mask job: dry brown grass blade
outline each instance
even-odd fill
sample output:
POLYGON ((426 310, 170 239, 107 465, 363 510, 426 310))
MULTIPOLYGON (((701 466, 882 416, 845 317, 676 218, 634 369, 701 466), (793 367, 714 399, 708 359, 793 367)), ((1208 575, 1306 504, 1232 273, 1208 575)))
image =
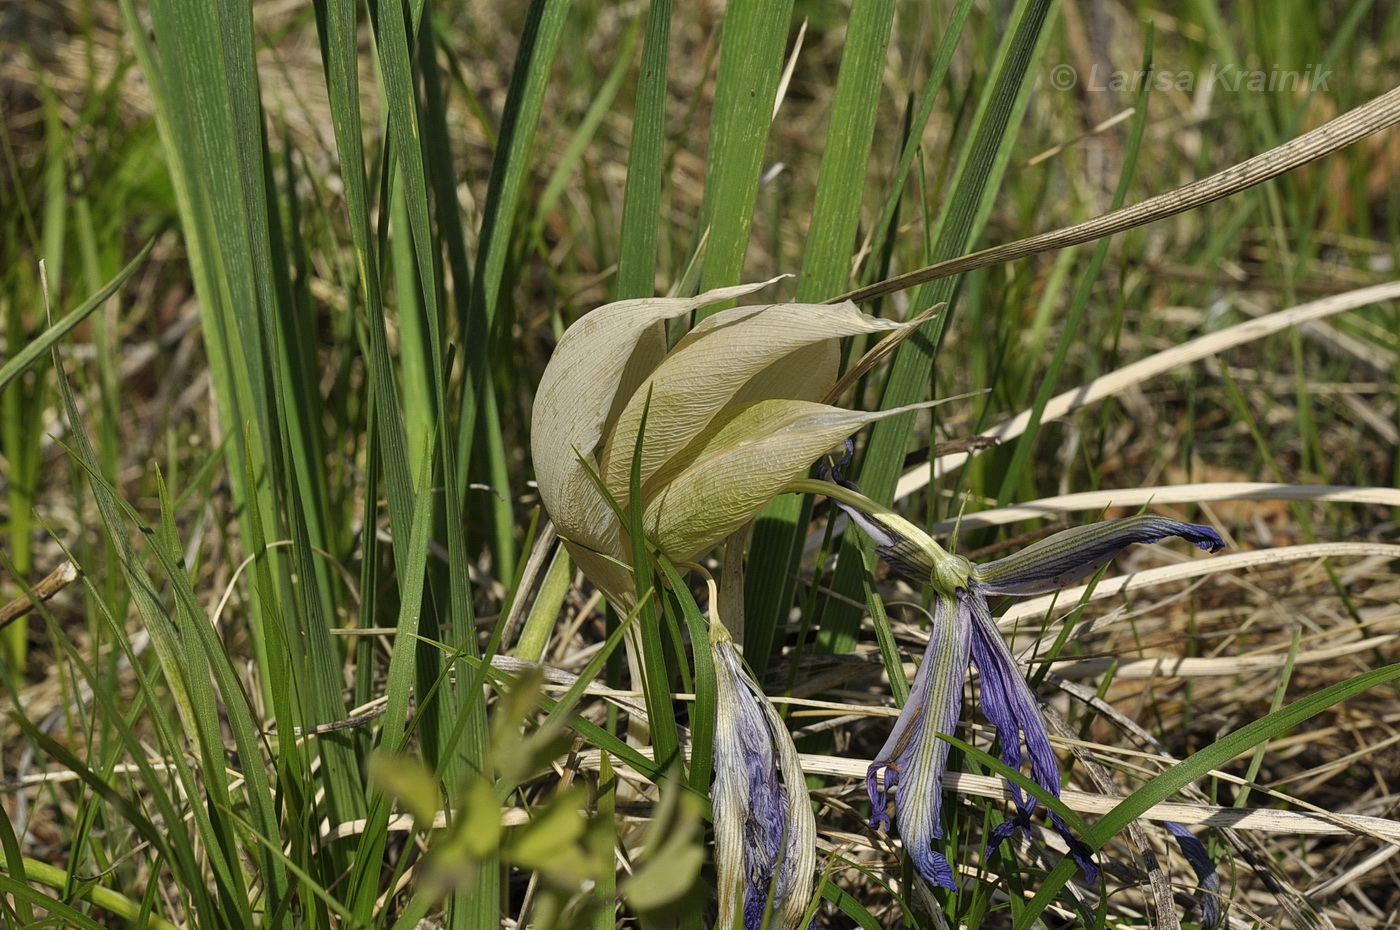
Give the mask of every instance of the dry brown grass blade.
MULTIPOLYGON (((1363 836, 1400 844, 1400 821, 1367 815, 1337 814, 1324 811, 1279 810, 1266 808, 1241 808, 1178 802, 1161 802, 1144 812, 1140 819, 1160 822, 1165 821, 1288 835, 1342 835, 1363 836)), ((943 777, 943 789, 970 796, 1010 800, 1010 788, 1001 777, 949 771, 943 777)), ((840 756, 799 754, 803 769, 808 774, 864 780, 870 760, 840 756)), ((1070 809, 1082 814, 1103 815, 1112 810, 1123 798, 1066 787, 1062 790, 1061 799, 1070 809)), ((601 750, 591 749, 578 753, 579 770, 598 770, 601 750)), ((633 774, 629 767, 614 761, 617 771, 633 774)), ((653 754, 649 746, 637 750, 649 759, 653 754)), ((1223 776, 1227 773, 1212 772, 1211 776, 1223 776)))
MULTIPOLYGON (((1386 300, 1400 299, 1400 282, 1387 282, 1314 301, 1232 326, 1203 336, 1136 362, 1054 397, 1047 403, 1041 416, 1041 423, 1046 423, 1178 367, 1295 326, 1386 300)), ((927 485, 931 475, 936 478, 953 471, 967 461, 968 453, 939 458, 930 466, 921 466, 904 474, 898 482, 895 497, 900 499, 927 485)), ((1023 412, 980 434, 1001 441, 1021 435, 1032 421, 1031 411, 1023 412)))
MULTIPOLYGON (((1276 566, 1288 562, 1341 557, 1378 557, 1400 560, 1400 545, 1360 541, 1317 543, 1225 554, 1144 570, 1128 575, 1102 579, 1090 591, 1088 584, 1067 588, 1054 594, 1025 599, 1014 604, 996 621, 1002 631, 1014 631, 1018 624, 1042 617, 1057 604, 1068 607, 1080 603, 1081 599, 1090 601, 1117 596, 1152 585, 1184 581, 1206 575, 1231 573, 1254 567, 1276 566)), ((1096 620, 1077 624, 1076 638, 1102 628, 1107 621, 1096 620)))
POLYGON ((29 593, 23 594, 0 607, 0 629, 28 614, 38 604, 50 599, 78 578, 78 572, 72 562, 65 560, 61 565, 36 584, 29 593))
POLYGON ((1061 678, 1098 680, 1112 670, 1114 681, 1215 677, 1233 679, 1250 672, 1277 671, 1285 668, 1332 662, 1348 655, 1369 652, 1400 639, 1400 634, 1383 634, 1327 648, 1303 651, 1292 657, 1284 653, 1261 655, 1202 657, 1159 656, 1154 658, 1128 659, 1115 656, 1107 657, 1059 660, 1051 663, 1051 670, 1061 678))
POLYGON ((832 298, 832 303, 848 300, 865 302, 944 277, 1100 239, 1223 199, 1339 150, 1367 136, 1400 122, 1400 86, 1300 136, 1208 177, 1136 204, 1080 223, 929 266, 832 298))
MULTIPOLYGON (((1363 487, 1332 485, 1299 485, 1268 482, 1209 482, 1180 485, 1117 489, 1065 494, 967 515, 960 520, 962 529, 977 529, 1076 512, 1099 511, 1112 507, 1129 507, 1225 501, 1293 500, 1320 503, 1353 503, 1400 507, 1400 489, 1383 487, 1363 487)), ((959 521, 945 520, 932 525, 929 531, 935 535, 945 535, 952 532, 959 521)))

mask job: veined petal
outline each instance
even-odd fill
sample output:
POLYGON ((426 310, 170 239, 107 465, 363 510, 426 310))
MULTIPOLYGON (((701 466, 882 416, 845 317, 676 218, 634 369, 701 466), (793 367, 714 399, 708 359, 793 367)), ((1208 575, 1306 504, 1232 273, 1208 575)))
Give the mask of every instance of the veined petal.
POLYGON ((1218 926, 1222 917, 1220 905, 1220 881, 1216 868, 1204 844, 1184 826, 1178 823, 1168 821, 1163 824, 1175 837, 1182 852, 1195 873, 1198 881, 1198 898, 1202 914, 1201 924, 1209 930, 1218 926))
POLYGON ((715 775, 712 790, 719 896, 718 927, 760 930, 765 909, 770 911, 769 928, 792 930, 799 924, 811 897, 815 864, 815 819, 795 747, 784 724, 744 668, 728 633, 717 623, 711 626, 710 643, 716 671, 716 728, 714 742, 715 775))
POLYGON ((937 734, 951 735, 955 731, 961 708, 962 689, 968 669, 971 629, 962 609, 951 597, 936 596, 930 637, 923 661, 915 677, 908 699, 889 737, 867 772, 867 787, 872 803, 871 827, 888 826, 888 793, 895 788, 895 821, 906 850, 920 874, 931 883, 951 889, 956 887, 948 861, 933 848, 933 841, 943 835, 941 819, 942 781, 950 745, 937 734))
POLYGON ((868 423, 927 405, 866 413, 797 400, 765 400, 721 414, 678 459, 686 464, 677 474, 668 468, 644 488, 645 526, 649 537, 672 559, 687 560, 717 543, 751 518, 834 444, 868 423))
POLYGON ((665 355, 665 339, 660 322, 710 304, 746 295, 772 282, 766 282, 708 291, 691 299, 649 298, 616 302, 600 307, 579 319, 563 334, 543 374, 534 401, 531 436, 532 457, 543 504, 564 535, 586 545, 605 551, 608 525, 614 522, 612 513, 577 456, 596 465, 599 446, 626 403, 665 355))
POLYGON ((1219 535, 1208 527, 1147 514, 1117 520, 1101 522, 1063 531, 1038 542, 1010 556, 974 567, 973 574, 985 592, 991 594, 1029 595, 1047 593, 1081 580, 1108 563, 1126 546, 1137 543, 1152 543, 1171 536, 1179 536, 1210 552, 1223 548, 1225 544, 1219 535))
POLYGON ((644 408, 647 412, 645 445, 642 451, 641 475, 644 482, 693 440, 718 412, 728 407, 779 397, 815 401, 834 383, 838 365, 833 342, 842 337, 898 329, 902 324, 860 313, 852 303, 838 305, 784 303, 726 310, 707 318, 679 341, 646 382, 637 387, 617 420, 601 458, 602 472, 607 487, 625 487, 644 408), (802 351, 814 347, 823 347, 818 351, 802 351))
MULTIPOLYGON (((1022 744, 1029 752, 1032 779, 1058 798, 1061 790, 1059 770, 1038 700, 1031 690, 993 620, 984 595, 976 587, 964 596, 964 610, 971 626, 971 654, 980 676, 980 708, 996 729, 1001 743, 1001 759, 1008 766, 1019 771, 1023 760, 1022 744)), ((989 844, 991 848, 1010 836, 1018 825, 1027 827, 1038 802, 1012 784, 1010 790, 1018 810, 1017 816, 994 830, 989 844)), ((1087 846, 1075 838, 1060 818, 1052 811, 1048 814, 1056 829, 1067 841, 1071 854, 1090 882, 1096 880, 1098 869, 1087 846)))

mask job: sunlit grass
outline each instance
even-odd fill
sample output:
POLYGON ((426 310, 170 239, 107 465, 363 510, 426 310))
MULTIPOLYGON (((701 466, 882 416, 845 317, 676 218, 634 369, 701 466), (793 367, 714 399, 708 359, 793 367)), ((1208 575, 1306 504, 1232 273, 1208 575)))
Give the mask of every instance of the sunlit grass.
MULTIPOLYGON (((657 766, 640 732, 672 757, 715 713, 689 649, 707 608, 704 586, 660 585, 634 617, 620 616, 551 549, 526 450, 533 389, 562 329, 604 301, 793 275, 763 296, 818 302, 943 260, 1079 223, 1238 165, 1391 90, 1400 14, 1379 4, 1114 5, 1026 1, 1008 5, 733 1, 727 8, 536 1, 526 6, 195 5, 130 0, 16 12, 6 29, 0 221, 0 616, 28 615, 0 633, 7 706, 1 910, 7 924, 211 926, 709 926, 708 766, 657 766), (619 645, 629 623, 642 625, 650 688, 628 678, 619 645), (30 611, 25 592, 69 557, 81 577, 30 611), (1255 74, 1309 74, 1251 91, 1255 74), (1149 65, 1173 80, 1132 83, 1149 65)), ((1393 128, 1223 200, 1107 238, 894 291, 866 308, 901 320, 944 301, 948 307, 842 402, 871 409, 969 393, 928 418, 897 417, 860 438, 860 481, 868 493, 940 529, 963 511, 962 552, 1045 531, 1024 509, 978 523, 976 512, 1094 491, 1041 509, 1074 522, 1142 503, 1219 527, 1245 555, 1230 571, 1138 589, 1115 612, 1088 602, 1039 689, 1064 717, 1062 767, 1086 798, 1192 784, 1134 797, 1133 814, 1163 799, 1375 816, 1334 836, 1282 821, 1213 840, 1238 919, 1370 927, 1400 904, 1374 836, 1393 836, 1386 763, 1395 692, 1358 686, 1395 657, 1394 488, 1400 477, 1399 305, 1390 291, 1343 297, 1308 320, 1116 383, 1112 375, 1250 319, 1394 280, 1400 253, 1400 137, 1393 128), (922 465, 929 446, 999 429, 999 446, 922 465), (1241 482, 1345 486, 1334 494, 1228 490, 1241 482), (1287 571, 1253 553, 1287 546, 1308 558, 1287 571), (1142 491, 1200 485, 1196 497, 1142 491)), ((896 588, 850 535, 830 543, 839 565, 818 564, 827 508, 787 494, 756 525, 747 570, 746 656, 799 734, 819 812, 820 926, 1028 925, 1044 904, 1115 926, 1141 926, 1150 903, 1123 809, 1093 835, 1127 869, 1075 904, 1050 857, 979 854, 992 801, 950 802, 949 843, 967 870, 957 896, 919 886, 889 838, 869 831, 861 776, 894 708, 867 607, 874 605, 887 663, 921 651, 920 593, 896 588)), ((1051 646, 1066 599, 1017 618, 1017 650, 1051 646)), ((1187 896, 1150 918, 1163 927, 1196 919, 1187 896)), ((1194 881, 1148 829, 1181 893, 1194 881)))

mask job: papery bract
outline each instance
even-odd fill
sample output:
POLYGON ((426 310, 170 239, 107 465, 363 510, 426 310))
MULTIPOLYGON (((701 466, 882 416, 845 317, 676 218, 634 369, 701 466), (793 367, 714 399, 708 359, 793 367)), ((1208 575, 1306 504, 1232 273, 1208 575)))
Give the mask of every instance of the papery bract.
POLYGON ((772 282, 715 290, 689 299, 657 298, 616 302, 589 312, 564 333, 543 376, 535 399, 531 444, 540 497, 579 567, 610 597, 625 605, 633 598, 624 529, 607 497, 625 508, 637 434, 646 420, 639 464, 645 527, 649 540, 674 561, 693 559, 744 524, 833 444, 866 424, 904 411, 858 413, 816 402, 835 384, 838 360, 836 340, 850 336, 888 332, 906 325, 861 314, 852 304, 835 305, 784 303, 734 308, 710 316, 666 352, 663 322, 710 304, 743 296, 772 282))

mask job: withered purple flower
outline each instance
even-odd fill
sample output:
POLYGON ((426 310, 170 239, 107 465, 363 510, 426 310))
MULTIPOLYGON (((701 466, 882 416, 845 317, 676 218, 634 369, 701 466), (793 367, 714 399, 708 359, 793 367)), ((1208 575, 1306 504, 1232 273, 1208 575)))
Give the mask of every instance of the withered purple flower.
POLYGON ((716 674, 716 728, 714 738, 715 774, 712 801, 720 911, 717 928, 792 930, 801 922, 811 896, 815 861, 815 820, 795 747, 783 722, 746 670, 727 631, 720 623, 710 625, 710 646, 716 674))
MULTIPOLYGON (((944 550, 915 525, 866 497, 833 466, 826 469, 828 494, 875 543, 875 551, 901 576, 932 588, 935 594, 929 643, 904 708, 888 738, 867 772, 867 786, 873 805, 872 828, 891 824, 888 809, 893 804, 894 822, 919 873, 932 884, 955 889, 950 863, 932 846, 942 835, 941 784, 950 745, 938 736, 954 732, 969 663, 977 667, 981 679, 980 706, 999 734, 1002 761, 1019 772, 1028 755, 1031 779, 1058 798, 1061 790, 1059 770, 1038 701, 992 619, 988 596, 1045 594, 1083 578, 1109 562, 1125 546, 1179 536, 1212 553, 1225 545, 1217 533, 1207 527, 1150 515, 1092 524, 1058 533, 1006 558, 978 566, 944 550)), ((1028 827, 1037 806, 1036 799, 1010 784, 1016 815, 993 830, 989 849, 1010 837, 1018 827, 1028 827)), ((1052 810, 1049 819, 1088 881, 1096 880, 1098 869, 1089 850, 1052 810)))

